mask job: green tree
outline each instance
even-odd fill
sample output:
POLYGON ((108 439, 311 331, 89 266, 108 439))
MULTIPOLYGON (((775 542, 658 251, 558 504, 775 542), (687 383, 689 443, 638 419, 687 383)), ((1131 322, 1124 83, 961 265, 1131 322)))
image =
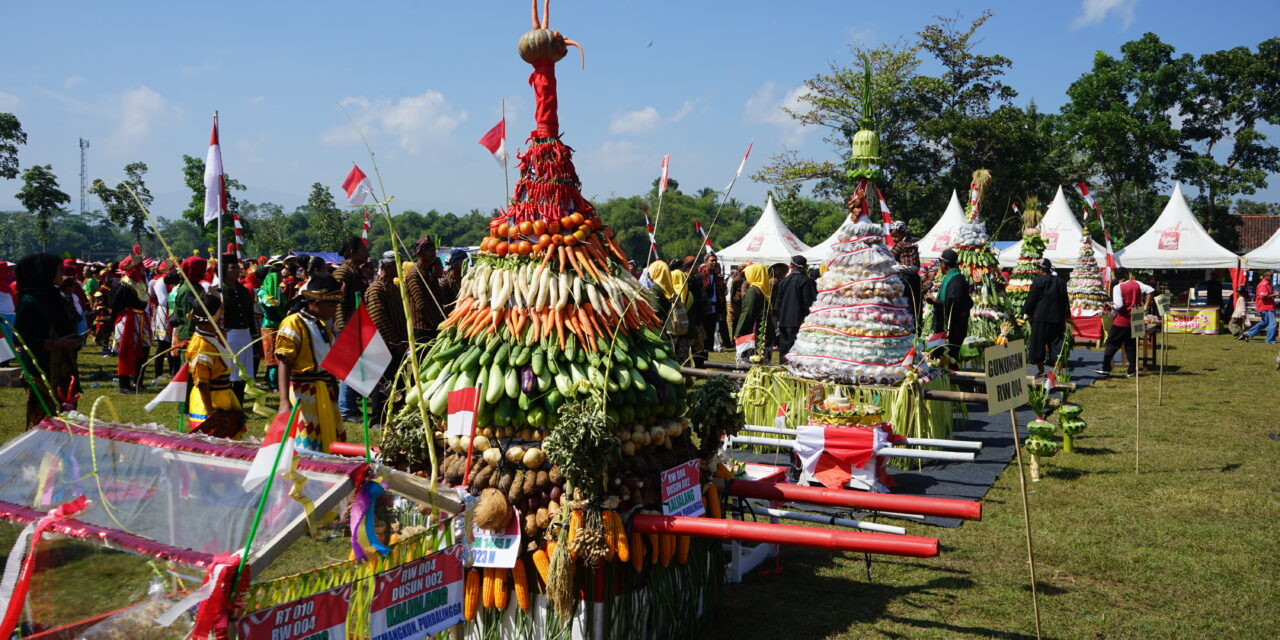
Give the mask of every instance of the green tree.
POLYGON ((16 199, 36 218, 36 234, 41 242, 42 248, 47 244, 50 238, 50 224, 54 214, 60 211, 62 206, 70 202, 70 197, 58 187, 57 177, 53 174, 51 165, 35 165, 23 172, 23 187, 16 193, 16 199))
POLYGON ((1237 215, 1280 215, 1280 203, 1274 202, 1260 202, 1241 198, 1236 200, 1234 213, 1237 215))
POLYGON ((18 176, 19 164, 17 155, 18 145, 24 145, 27 140, 27 135, 23 130, 19 121, 13 113, 0 113, 0 178, 12 179, 18 176))
POLYGON ((1100 201, 1108 204, 1103 213, 1113 221, 1112 236, 1118 241, 1132 238, 1146 230, 1158 215, 1161 182, 1168 176, 1168 161, 1181 151, 1180 136, 1171 119, 1178 105, 1185 100, 1194 60, 1188 55, 1175 57, 1173 47, 1162 42, 1156 34, 1146 33, 1139 39, 1122 44, 1119 59, 1101 51, 1095 54, 1093 68, 1071 84, 1067 91, 1070 100, 1061 110, 1070 134, 1068 143, 1079 151, 1096 173, 1100 201))
POLYGON ((300 211, 303 215, 303 224, 309 226, 314 230, 312 246, 318 251, 337 251, 341 244, 350 234, 344 212, 337 205, 328 187, 317 181, 312 186, 306 204, 295 212, 295 217, 300 211))
POLYGON ((287 217, 282 206, 271 202, 256 204, 246 202, 241 205, 240 215, 244 226, 253 228, 253 236, 247 239, 251 254, 276 255, 287 251, 292 247, 289 239, 287 217))
POLYGON ((90 192, 102 201, 111 222, 122 228, 127 228, 134 238, 139 242, 152 234, 148 231, 145 207, 148 211, 154 199, 145 183, 144 177, 149 168, 142 162, 133 162, 124 167, 126 179, 113 187, 108 187, 102 179, 96 179, 90 188, 90 192))
MULTIPOLYGON (((203 158, 189 156, 183 154, 183 174, 184 182, 192 194, 188 207, 183 212, 183 218, 202 230, 201 234, 206 242, 216 241, 217 231, 217 223, 205 225, 204 220, 205 198, 205 186, 204 182, 205 162, 203 158)), ((233 225, 232 213, 239 214, 240 204, 233 192, 245 190, 245 186, 224 172, 226 189, 227 209, 223 216, 224 238, 229 238, 233 225)))
POLYGON ((1217 241, 1225 246, 1237 246, 1239 226, 1229 215, 1230 198, 1238 194, 1251 194, 1267 186, 1267 176, 1280 171, 1280 149, 1269 143, 1259 128, 1266 124, 1280 124, 1280 38, 1271 38, 1258 45, 1256 52, 1244 46, 1202 55, 1190 76, 1190 87, 1181 100, 1181 152, 1174 170, 1175 177, 1200 189, 1202 206, 1199 211, 1202 222, 1217 241))

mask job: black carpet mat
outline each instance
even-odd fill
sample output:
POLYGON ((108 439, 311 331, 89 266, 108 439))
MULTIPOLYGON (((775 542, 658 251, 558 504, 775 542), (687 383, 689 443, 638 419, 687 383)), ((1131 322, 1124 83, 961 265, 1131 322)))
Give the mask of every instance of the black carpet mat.
MULTIPOLYGON (((980 442, 984 445, 972 461, 930 463, 918 470, 907 471, 891 467, 890 473, 896 483, 893 494, 976 500, 982 499, 1015 454, 1008 413, 992 416, 987 415, 985 406, 969 405, 968 421, 953 430, 953 439, 980 442)), ((1094 372, 1101 364, 1102 352, 1098 350, 1074 349, 1070 359, 1072 381, 1078 390, 1099 378, 1094 372)), ((742 449, 728 452, 735 459, 766 464, 788 465, 788 455, 768 453, 755 454, 742 449)), ((958 527, 964 521, 948 518, 926 517, 924 523, 945 527, 958 527)), ((1017 412, 1021 438, 1026 438, 1025 424, 1034 418, 1033 411, 1025 408, 1017 412)), ((850 512, 815 508, 805 505, 804 510, 837 514, 850 512)))

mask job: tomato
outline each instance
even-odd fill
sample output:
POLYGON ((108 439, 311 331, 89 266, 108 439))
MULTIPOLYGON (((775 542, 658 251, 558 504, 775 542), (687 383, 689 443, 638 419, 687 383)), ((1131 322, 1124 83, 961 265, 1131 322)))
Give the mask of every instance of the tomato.
POLYGON ((579 232, 574 232, 576 233, 566 235, 562 237, 564 237, 564 241, 567 246, 574 246, 578 243, 580 239, 577 234, 579 232))
POLYGON ((573 217, 571 215, 562 217, 559 222, 562 230, 569 230, 574 228, 578 225, 574 221, 573 217))
POLYGON ((504 238, 509 237, 509 225, 505 222, 499 224, 496 230, 496 237, 500 238, 504 238))
POLYGON ((552 221, 547 224, 546 231, 551 234, 558 234, 561 229, 560 224, 556 221, 552 221))
POLYGON ((573 221, 573 227, 581 226, 584 222, 584 218, 582 214, 578 213, 574 213, 569 216, 573 221))
POLYGON ((492 238, 491 237, 487 237, 482 240, 480 247, 480 251, 487 251, 489 250, 492 238))
POLYGON ((519 233, 526 236, 534 234, 534 226, 532 222, 528 221, 524 221, 519 224, 519 233))
POLYGON ((581 228, 580 228, 572 234, 579 241, 586 241, 589 236, 589 232, 581 228))
POLYGON ((551 245, 552 241, 551 236, 544 233, 539 236, 538 241, 538 246, 541 248, 545 248, 551 245))
POLYGON ((525 240, 521 240, 516 243, 516 250, 518 254, 522 256, 526 256, 530 254, 532 250, 532 246, 531 243, 525 240))
POLYGON ((509 244, 506 242, 499 242, 493 251, 499 256, 507 256, 509 249, 509 244))
POLYGON ((560 246, 564 244, 564 236, 558 235, 559 234, 551 236, 551 240, 552 244, 556 246, 560 246))
POLYGON ((547 232, 547 224, 540 220, 537 220, 532 223, 533 230, 531 234, 540 236, 547 232))

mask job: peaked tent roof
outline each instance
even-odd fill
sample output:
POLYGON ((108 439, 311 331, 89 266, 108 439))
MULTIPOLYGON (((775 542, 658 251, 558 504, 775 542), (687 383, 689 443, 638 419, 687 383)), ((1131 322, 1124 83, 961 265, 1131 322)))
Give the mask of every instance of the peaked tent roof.
POLYGON ((965 224, 964 212, 958 199, 957 192, 953 190, 948 206, 938 221, 923 238, 918 241, 918 246, 920 257, 926 260, 937 260, 943 250, 950 248, 954 245, 954 239, 960 226, 965 224))
POLYGON ((831 257, 833 245, 837 242, 837 237, 839 233, 839 227, 835 230, 825 241, 806 250, 803 254, 811 264, 825 261, 831 257))
POLYGON ((1145 269, 1193 269, 1232 268, 1238 266, 1239 256, 1216 243, 1194 217, 1181 191, 1180 183, 1177 183, 1164 209, 1154 224, 1144 234, 1117 253, 1117 260, 1122 267, 1145 269))
POLYGON ((1280 229, 1278 229, 1265 243, 1243 256, 1246 266, 1251 269, 1275 269, 1280 268, 1280 229))
POLYGON ((717 253, 721 261, 729 265, 750 262, 767 264, 778 263, 788 264, 794 255, 805 253, 810 248, 799 239, 784 225, 770 195, 767 200, 765 208, 757 222, 740 240, 717 253))
MULTIPOLYGON (((1078 255, 1081 243, 1085 235, 1083 228, 1068 206, 1062 187, 1059 186, 1055 195, 1039 225, 1040 232, 1046 243, 1044 256, 1050 259, 1056 268, 1074 268, 1078 263, 1078 255)), ((1020 256, 1022 242, 1019 241, 1000 253, 999 260, 1001 266, 1014 266, 1020 256)), ((1106 248, 1090 238, 1096 256, 1105 256, 1106 248)))

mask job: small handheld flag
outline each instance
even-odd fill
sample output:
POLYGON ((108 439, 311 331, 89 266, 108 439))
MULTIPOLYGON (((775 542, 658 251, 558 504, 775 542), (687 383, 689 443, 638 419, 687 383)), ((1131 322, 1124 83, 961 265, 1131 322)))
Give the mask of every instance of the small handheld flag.
POLYGON ((694 219, 694 225, 695 229, 703 239, 703 243, 706 248, 708 255, 714 255, 715 251, 710 242, 706 232, 697 219, 694 219))
POLYGON ((145 410, 149 412, 155 409, 161 402, 185 402, 187 398, 187 390, 189 378, 189 372, 188 365, 184 363, 163 390, 152 400, 145 405, 145 410))
POLYGON ((353 206, 359 206, 363 204, 368 196, 373 196, 373 191, 371 185, 366 175, 358 166, 353 164, 352 168, 342 185, 347 195, 349 203, 353 206))
POLYGON ((242 487, 248 491, 252 491, 262 484, 270 475, 280 448, 284 446, 284 451, 279 453, 281 461, 277 471, 283 471, 282 476, 286 475, 291 471, 293 458, 295 454, 294 441, 300 422, 300 411, 279 412, 271 423, 248 471, 242 481, 242 487), (291 415, 294 416, 293 424, 289 424, 291 415))
POLYGON ((361 303, 320 364, 322 368, 333 374, 362 396, 369 397, 392 361, 389 349, 373 322, 365 305, 361 303))
POLYGON ((369 245, 368 235, 370 227, 368 211, 367 208, 364 212, 364 217, 362 230, 362 234, 361 238, 365 246, 368 247, 369 245))
POLYGON ((732 188, 741 174, 749 157, 751 151, 754 144, 754 139, 752 139, 739 165, 731 182, 726 187, 725 192, 728 193, 732 188))
POLYGON ((446 435, 471 436, 476 416, 476 409, 478 405, 479 391, 477 387, 468 387, 448 393, 447 426, 446 435))
POLYGON ((669 175, 669 155, 664 155, 662 161, 661 166, 662 172, 659 187, 659 198, 664 193, 667 187, 669 175))
POLYGON ((478 142, 482 146, 488 150, 494 157, 497 162, 505 169, 508 165, 508 157, 505 145, 505 116, 500 122, 487 132, 478 142))

